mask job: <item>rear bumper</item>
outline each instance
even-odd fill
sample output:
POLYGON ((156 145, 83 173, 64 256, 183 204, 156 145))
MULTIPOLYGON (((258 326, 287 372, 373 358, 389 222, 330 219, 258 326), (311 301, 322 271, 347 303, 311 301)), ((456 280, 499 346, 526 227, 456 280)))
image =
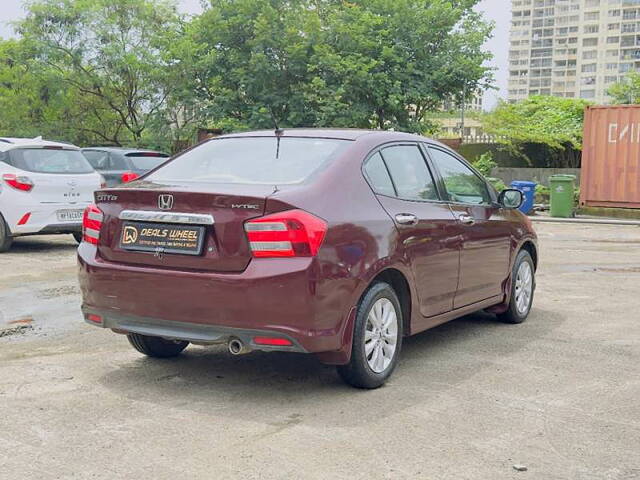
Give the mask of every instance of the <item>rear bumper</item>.
POLYGON ((282 333, 273 331, 235 328, 185 322, 168 321, 155 318, 148 318, 122 314, 109 311, 100 311, 92 308, 82 307, 86 323, 96 326, 111 329, 118 333, 136 333, 144 335, 157 336, 169 339, 185 340, 198 344, 214 344, 227 343, 232 339, 238 339, 253 350, 260 350, 271 351, 275 350, 308 353, 295 339, 282 333), (273 346, 254 343, 254 337, 274 337, 289 340, 292 345, 282 346, 273 346), (96 315, 101 319, 100 323, 90 320, 89 315, 96 315))
POLYGON ((251 345, 253 336, 279 336, 291 340, 295 347, 254 347, 268 350, 288 350, 311 353, 333 352, 326 361, 342 363, 344 356, 338 353, 350 348, 351 338, 349 331, 353 312, 348 308, 335 309, 335 299, 331 298, 334 308, 326 306, 328 299, 318 293, 318 267, 314 259, 308 258, 253 260, 243 273, 209 273, 152 268, 108 262, 96 256, 97 249, 84 241, 78 248, 79 278, 85 314, 94 313, 103 317, 106 328, 204 343, 220 343, 232 336, 237 337, 251 345))
POLYGON ((3 213, 4 216, 13 236, 36 234, 65 233, 81 232, 81 221, 74 220, 61 222, 57 217, 57 211, 62 210, 84 210, 88 203, 77 203, 75 204, 52 204, 48 205, 40 204, 15 206, 3 213), (28 213, 29 215, 27 221, 22 225, 18 225, 19 221, 28 213))

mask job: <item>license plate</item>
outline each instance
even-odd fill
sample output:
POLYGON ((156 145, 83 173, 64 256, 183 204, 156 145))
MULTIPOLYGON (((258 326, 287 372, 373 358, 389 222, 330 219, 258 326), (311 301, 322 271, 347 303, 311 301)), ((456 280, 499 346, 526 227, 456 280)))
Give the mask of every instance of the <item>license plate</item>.
POLYGON ((74 209, 72 210, 59 210, 56 212, 57 220, 61 222, 74 221, 81 222, 83 215, 83 209, 74 209))
POLYGON ((120 248, 127 250, 192 255, 199 255, 203 248, 205 226, 194 226, 140 222, 123 222, 120 238, 120 248))

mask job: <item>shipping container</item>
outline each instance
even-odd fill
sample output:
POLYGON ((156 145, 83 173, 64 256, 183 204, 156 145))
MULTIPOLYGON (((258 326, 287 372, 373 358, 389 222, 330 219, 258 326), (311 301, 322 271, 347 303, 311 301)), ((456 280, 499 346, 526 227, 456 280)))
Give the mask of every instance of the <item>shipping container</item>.
POLYGON ((585 109, 583 148, 580 188, 580 204, 586 206, 640 208, 640 105, 626 105, 624 106, 592 106, 585 109))

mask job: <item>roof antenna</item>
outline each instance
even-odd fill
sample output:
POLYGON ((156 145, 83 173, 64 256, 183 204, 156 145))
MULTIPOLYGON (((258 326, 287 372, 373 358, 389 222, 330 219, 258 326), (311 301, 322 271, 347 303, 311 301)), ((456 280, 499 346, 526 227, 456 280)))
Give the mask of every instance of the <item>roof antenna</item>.
POLYGON ((271 116, 275 129, 275 133, 277 140, 277 144, 276 159, 280 158, 279 157, 280 141, 281 136, 284 134, 284 130, 279 128, 274 113, 273 115, 273 110, 270 105, 269 109, 271 116))

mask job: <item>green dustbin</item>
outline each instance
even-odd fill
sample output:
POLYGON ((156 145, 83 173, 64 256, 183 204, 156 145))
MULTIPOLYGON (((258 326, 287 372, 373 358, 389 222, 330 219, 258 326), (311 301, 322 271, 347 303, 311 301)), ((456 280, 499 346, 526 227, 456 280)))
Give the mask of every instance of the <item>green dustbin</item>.
POLYGON ((568 218, 574 216, 574 203, 575 175, 557 174, 549 176, 550 194, 550 216, 555 217, 568 218))

